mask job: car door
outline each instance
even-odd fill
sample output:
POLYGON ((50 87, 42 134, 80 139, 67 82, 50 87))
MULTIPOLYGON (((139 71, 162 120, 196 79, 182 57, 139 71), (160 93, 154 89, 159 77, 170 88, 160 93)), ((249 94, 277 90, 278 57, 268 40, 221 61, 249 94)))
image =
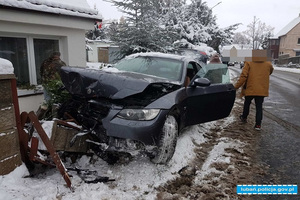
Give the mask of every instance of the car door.
POLYGON ((230 113, 234 103, 236 92, 234 86, 230 83, 230 79, 227 65, 221 64, 209 64, 202 67, 195 76, 192 80, 190 86, 186 88, 187 95, 186 104, 186 118, 185 125, 192 125, 211 121, 227 117, 230 113), (210 80, 210 85, 202 86, 195 86, 194 81, 200 78, 204 78, 210 80))

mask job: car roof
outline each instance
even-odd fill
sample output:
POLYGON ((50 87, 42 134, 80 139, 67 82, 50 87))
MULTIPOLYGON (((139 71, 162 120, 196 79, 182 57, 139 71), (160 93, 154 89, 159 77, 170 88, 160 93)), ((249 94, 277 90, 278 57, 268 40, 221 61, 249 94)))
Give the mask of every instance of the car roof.
POLYGON ((155 52, 148 52, 144 53, 138 53, 132 54, 128 56, 124 57, 126 58, 143 57, 152 57, 163 58, 167 58, 175 60, 186 61, 194 61, 194 60, 185 56, 174 54, 165 53, 155 52))

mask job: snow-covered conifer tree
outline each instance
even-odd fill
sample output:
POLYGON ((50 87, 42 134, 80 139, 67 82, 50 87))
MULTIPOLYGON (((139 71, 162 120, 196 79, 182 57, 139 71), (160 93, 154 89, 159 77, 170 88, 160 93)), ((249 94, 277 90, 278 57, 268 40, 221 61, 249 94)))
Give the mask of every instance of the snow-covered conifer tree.
POLYGON ((165 52, 167 51, 167 47, 171 45, 173 41, 170 37, 172 36, 172 32, 171 32, 161 24, 161 0, 154 0, 150 1, 146 0, 130 0, 120 1, 114 0, 109 2, 114 3, 126 16, 125 23, 119 24, 118 28, 115 32, 111 32, 111 39, 117 43, 120 46, 122 54, 126 55, 137 52, 143 52, 156 51, 165 52))

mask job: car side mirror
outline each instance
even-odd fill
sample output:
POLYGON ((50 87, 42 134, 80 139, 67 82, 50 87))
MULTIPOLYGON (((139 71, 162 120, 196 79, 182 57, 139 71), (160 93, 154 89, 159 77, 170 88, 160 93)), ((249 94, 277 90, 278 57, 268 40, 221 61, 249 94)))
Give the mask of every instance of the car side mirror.
POLYGON ((201 87, 205 87, 210 86, 211 82, 206 78, 198 78, 194 80, 191 85, 193 87, 199 86, 201 87))

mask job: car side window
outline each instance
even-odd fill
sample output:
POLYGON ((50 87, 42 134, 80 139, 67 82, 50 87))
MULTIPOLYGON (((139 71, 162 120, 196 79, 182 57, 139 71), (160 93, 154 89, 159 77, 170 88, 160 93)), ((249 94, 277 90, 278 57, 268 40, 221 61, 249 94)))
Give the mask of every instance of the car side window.
POLYGON ((187 77, 189 77, 191 81, 193 78, 201 68, 202 67, 197 64, 197 63, 191 62, 187 65, 187 77))
MULTIPOLYGON (((201 65, 200 65, 197 63, 195 63, 197 70, 197 72, 202 68, 201 65)), ((204 62, 203 65, 205 65, 204 62)))
POLYGON ((207 64, 207 65, 202 67, 197 74, 197 77, 204 78, 206 78, 210 80, 211 84, 221 84, 230 83, 230 79, 229 72, 227 65, 223 64, 207 64))

